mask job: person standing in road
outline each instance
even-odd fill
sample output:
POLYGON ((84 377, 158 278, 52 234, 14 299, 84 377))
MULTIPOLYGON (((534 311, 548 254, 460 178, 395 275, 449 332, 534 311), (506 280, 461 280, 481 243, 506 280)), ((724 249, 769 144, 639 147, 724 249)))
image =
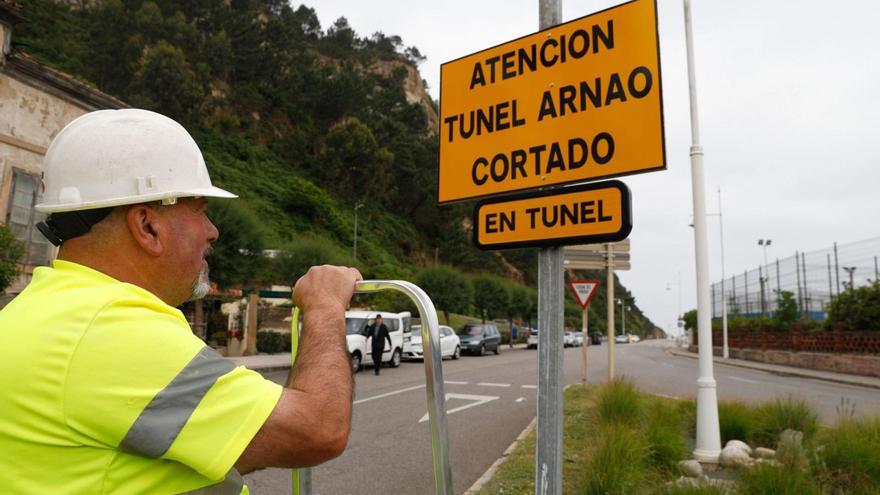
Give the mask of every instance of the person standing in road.
POLYGON ((347 444, 351 422, 353 379, 346 350, 344 313, 361 274, 354 268, 314 266, 294 284, 293 299, 303 312, 303 330, 296 364, 283 387, 224 358, 195 336, 177 306, 209 293, 207 258, 220 233, 206 215, 207 197, 236 198, 234 194, 213 186, 200 150, 186 130, 171 119, 144 109, 93 111, 73 121, 57 134, 45 155, 45 192, 36 210, 51 214, 38 228, 60 250, 51 267, 37 267, 28 286, 0 312, 0 436, 0 492, 21 494, 170 493, 249 494, 240 474, 264 467, 304 467, 321 463, 340 455, 347 444))
POLYGON ((518 336, 518 328, 516 323, 514 322, 512 326, 510 343, 509 344, 510 348, 513 348, 518 336))
POLYGON ((377 314, 372 325, 368 325, 365 332, 367 336, 371 341, 371 354, 373 362, 374 370, 375 375, 379 375, 385 343, 387 341, 390 349, 392 344, 387 326, 383 322, 382 316, 377 314))

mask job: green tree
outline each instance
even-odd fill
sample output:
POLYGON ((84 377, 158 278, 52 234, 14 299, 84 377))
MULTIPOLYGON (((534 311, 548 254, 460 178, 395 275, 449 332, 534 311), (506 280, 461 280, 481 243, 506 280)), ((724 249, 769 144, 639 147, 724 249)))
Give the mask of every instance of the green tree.
POLYGON ((266 263, 263 254, 266 244, 267 234, 256 215, 241 201, 220 200, 209 202, 208 216, 220 232, 219 238, 213 245, 213 253, 210 259, 211 279, 222 289, 237 285, 244 285, 263 278, 266 263))
POLYGON ((20 263, 24 255, 24 248, 20 242, 15 239, 15 237, 6 225, 0 224, 0 294, 13 283, 20 273, 20 263))
POLYGON ((370 128, 354 117, 331 128, 327 135, 324 148, 319 158, 318 174, 324 184, 333 184, 333 188, 352 197, 374 197, 386 204, 385 197, 393 193, 391 167, 393 155, 389 150, 379 145, 370 128))
POLYGON ((331 241, 325 238, 314 236, 295 239, 279 253, 275 263, 274 274, 275 280, 292 285, 311 267, 326 264, 346 266, 354 265, 351 255, 344 251, 331 241))
POLYGON ((188 122, 193 118, 204 96, 202 88, 183 51, 165 41, 161 41, 146 50, 143 65, 136 74, 130 99, 136 105, 156 110, 177 120, 188 122))
POLYGON ((473 290, 473 304, 476 310, 479 312, 483 322, 487 319, 491 320, 497 317, 506 315, 509 305, 509 297, 506 286, 506 283, 496 276, 488 275, 481 275, 474 278, 472 282, 473 290))
POLYGON ((685 329, 690 330, 697 330, 697 321, 698 317, 696 308, 691 310, 686 312, 682 317, 685 325, 685 329))
POLYGON ((794 294, 790 291, 781 291, 777 310, 773 316, 773 322, 775 327, 780 330, 788 329, 798 318, 798 309, 796 300, 794 298, 794 294))
POLYGON ((427 293, 436 307, 443 311, 446 323, 450 322, 449 313, 466 313, 469 308, 471 297, 471 288, 466 277, 452 267, 440 265, 423 269, 416 278, 415 283, 427 293))
POLYGON ((847 330, 874 331, 880 331, 880 281, 875 281, 870 285, 864 286, 853 289, 849 289, 832 299, 828 306, 828 320, 831 325, 840 325, 847 330))

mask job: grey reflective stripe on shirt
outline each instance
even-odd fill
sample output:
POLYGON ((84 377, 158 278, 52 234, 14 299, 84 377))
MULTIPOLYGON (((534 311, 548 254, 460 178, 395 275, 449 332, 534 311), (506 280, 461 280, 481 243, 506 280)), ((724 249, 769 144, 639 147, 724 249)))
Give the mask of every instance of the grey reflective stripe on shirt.
POLYGON ((233 469, 229 471, 226 477, 222 482, 184 493, 180 495, 239 495, 244 487, 244 480, 237 470, 233 469))
POLYGON ((222 357, 212 349, 206 346, 185 366, 171 382, 152 399, 133 424, 120 445, 120 449, 152 458, 159 458, 168 450, 204 396, 213 385, 217 379, 235 368, 234 363, 222 357))

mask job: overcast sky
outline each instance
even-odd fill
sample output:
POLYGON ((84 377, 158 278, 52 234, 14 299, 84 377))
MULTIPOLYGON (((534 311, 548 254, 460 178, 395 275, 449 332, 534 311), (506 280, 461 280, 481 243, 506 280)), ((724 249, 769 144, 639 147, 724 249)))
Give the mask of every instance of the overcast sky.
MULTIPOLYGON (((769 237, 774 241, 767 254, 771 259, 827 247, 835 240, 842 243, 880 236, 878 189, 880 182, 880 29, 876 29, 880 6, 876 1, 742 0, 734 2, 694 0, 692 8, 701 139, 704 151, 708 213, 717 212, 717 187, 722 188, 726 273, 755 268, 764 258, 756 240, 769 237)), ((690 164, 690 125, 682 0, 658 0, 668 170, 624 178, 633 195, 632 270, 620 276, 647 315, 663 329, 673 328, 679 309, 677 280, 680 271, 682 310, 696 307, 694 250, 690 164)), ((538 30, 538 0, 398 1, 315 0, 307 5, 315 8, 324 28, 343 15, 361 37, 377 31, 401 36, 406 46, 415 45, 428 59, 419 67, 435 99, 439 94, 439 64, 538 30)), ((570 20, 623 2, 592 0, 562 0, 563 20, 570 20)), ((721 272, 717 216, 708 218, 711 279, 717 282, 721 272)))

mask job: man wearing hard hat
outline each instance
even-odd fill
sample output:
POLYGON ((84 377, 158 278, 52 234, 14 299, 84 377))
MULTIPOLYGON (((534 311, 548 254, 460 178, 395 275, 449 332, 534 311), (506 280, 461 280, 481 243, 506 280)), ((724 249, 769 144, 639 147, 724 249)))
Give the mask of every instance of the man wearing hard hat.
POLYGON ((233 194, 213 186, 200 151, 190 135, 176 122, 151 111, 129 109, 89 112, 66 126, 51 143, 45 158, 45 201, 36 208, 51 215, 39 228, 61 250, 51 267, 36 268, 31 283, 0 314, 0 492, 17 494, 182 493, 248 494, 240 474, 262 467, 296 467, 314 465, 339 455, 347 443, 351 414, 352 376, 346 352, 344 312, 360 274, 353 268, 324 266, 313 268, 296 283, 293 298, 305 315, 299 353, 292 377, 283 388, 223 358, 193 335, 184 316, 175 307, 188 300, 205 296, 209 287, 206 257, 219 234, 205 213, 208 197, 235 198, 233 194))

